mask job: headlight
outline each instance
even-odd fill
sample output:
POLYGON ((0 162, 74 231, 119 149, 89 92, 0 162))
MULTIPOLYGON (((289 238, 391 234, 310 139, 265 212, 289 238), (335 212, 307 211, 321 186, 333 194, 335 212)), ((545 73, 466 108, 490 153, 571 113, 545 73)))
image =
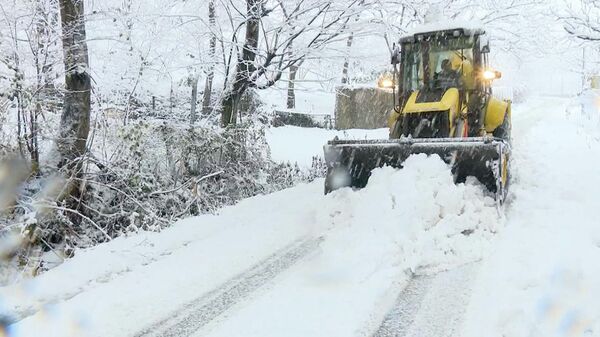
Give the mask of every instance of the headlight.
POLYGON ((380 75, 377 81, 377 86, 382 89, 393 89, 395 86, 394 75, 392 72, 386 71, 380 75))
POLYGON ((381 88, 390 89, 394 87, 394 83, 392 79, 388 78, 383 78, 378 81, 378 86, 381 88))
POLYGON ((483 79, 489 81, 500 79, 502 76, 501 72, 493 70, 488 70, 490 69, 483 71, 483 79))
POLYGON ((495 72, 490 70, 485 70, 483 74, 483 78, 486 80, 492 80, 496 79, 496 74, 495 72))

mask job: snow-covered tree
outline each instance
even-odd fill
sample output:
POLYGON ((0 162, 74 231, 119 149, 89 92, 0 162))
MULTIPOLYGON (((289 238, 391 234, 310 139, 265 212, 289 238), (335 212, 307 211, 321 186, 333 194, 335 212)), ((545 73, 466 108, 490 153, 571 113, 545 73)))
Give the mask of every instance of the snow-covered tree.
MULTIPOLYGON (((62 29, 65 75, 65 88, 63 108, 57 145, 61 158, 59 162, 59 167, 67 167, 70 175, 79 176, 81 167, 81 157, 85 154, 90 126, 91 94, 91 80, 89 72, 89 61, 86 37, 84 0, 59 0, 62 29)), ((72 188, 73 192, 77 188, 72 188)))
POLYGON ((0 49, 2 56, 0 60, 0 96, 14 102, 16 107, 17 122, 16 139, 18 150, 22 158, 29 157, 32 173, 36 175, 39 171, 39 139, 41 131, 39 121, 45 111, 53 110, 53 106, 55 95, 55 80, 60 70, 59 37, 57 33, 58 23, 58 6, 56 0, 48 0, 34 1, 14 1, 9 4, 0 4, 0 49))
POLYGON ((237 123, 237 104, 248 88, 265 89, 276 84, 281 78, 285 71, 296 65, 310 55, 320 50, 337 39, 357 9, 358 0, 338 1, 328 0, 324 1, 310 0, 281 1, 247 0, 245 15, 239 18, 237 25, 232 19, 233 35, 229 59, 234 61, 226 63, 226 79, 229 79, 222 101, 222 122, 224 126, 237 123), (244 43, 237 43, 237 35, 242 26, 245 30, 244 43), (289 52, 291 46, 294 46, 294 54, 289 52))
POLYGON ((568 1, 565 5, 565 9, 559 16, 564 24, 564 28, 568 33, 581 40, 588 41, 600 41, 600 2, 596 0, 579 0, 577 1, 568 1))
POLYGON ((208 115, 211 111, 213 106, 212 101, 212 94, 216 63, 217 34, 216 32, 217 28, 216 23, 216 7, 215 0, 209 0, 208 7, 208 13, 210 36, 208 64, 208 68, 206 72, 206 77, 203 98, 203 104, 202 111, 204 115, 208 115))

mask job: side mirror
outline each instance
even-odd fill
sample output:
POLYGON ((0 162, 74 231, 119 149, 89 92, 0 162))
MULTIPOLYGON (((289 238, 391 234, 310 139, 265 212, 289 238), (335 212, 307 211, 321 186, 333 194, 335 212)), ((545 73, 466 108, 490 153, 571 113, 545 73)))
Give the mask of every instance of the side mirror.
POLYGON ((488 36, 487 35, 483 35, 480 37, 481 53, 484 54, 490 53, 490 40, 488 36))
POLYGON ((395 42, 392 49, 391 63, 392 65, 396 65, 400 64, 401 58, 401 52, 399 46, 395 45, 397 44, 395 42))

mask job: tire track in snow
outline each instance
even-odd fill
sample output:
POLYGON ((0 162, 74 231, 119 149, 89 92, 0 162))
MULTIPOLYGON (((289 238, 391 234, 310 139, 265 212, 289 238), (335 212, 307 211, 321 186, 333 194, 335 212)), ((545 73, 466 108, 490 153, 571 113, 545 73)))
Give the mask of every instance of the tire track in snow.
POLYGON ((394 306, 385 317, 378 329, 372 336, 379 337, 459 337, 462 322, 469 300, 472 289, 472 283, 478 269, 479 263, 462 266, 452 270, 430 275, 415 275, 404 290, 400 294, 394 306))
POLYGON ((167 318, 152 325, 136 335, 138 337, 163 336, 161 337, 189 336, 223 314, 233 306, 239 303, 248 297, 255 291, 317 249, 323 238, 303 238, 296 241, 273 254, 244 272, 233 278, 218 288, 198 298, 184 306, 179 310, 171 314, 167 318))

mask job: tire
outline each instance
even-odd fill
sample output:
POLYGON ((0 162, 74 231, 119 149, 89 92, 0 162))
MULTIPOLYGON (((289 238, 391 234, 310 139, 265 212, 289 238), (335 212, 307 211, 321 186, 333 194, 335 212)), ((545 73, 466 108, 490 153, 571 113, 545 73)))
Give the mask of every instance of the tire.
POLYGON ((493 135, 495 137, 500 138, 508 142, 510 142, 511 138, 511 124, 510 117, 508 112, 506 112, 505 115, 504 119, 502 124, 494 130, 493 135))
POLYGON ((392 131, 390 134, 390 139, 397 139, 401 138, 403 130, 403 126, 402 119, 404 117, 400 117, 394 124, 392 131))

